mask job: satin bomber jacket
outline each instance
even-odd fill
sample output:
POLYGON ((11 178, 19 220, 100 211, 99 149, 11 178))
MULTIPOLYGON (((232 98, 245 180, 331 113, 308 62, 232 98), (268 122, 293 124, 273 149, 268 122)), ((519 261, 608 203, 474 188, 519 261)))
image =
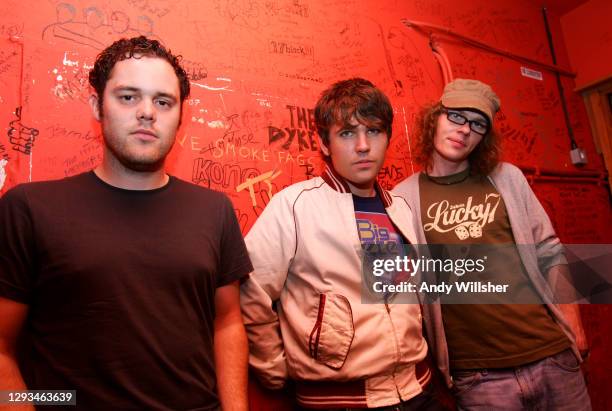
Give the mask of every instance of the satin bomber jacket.
MULTIPOLYGON (((427 353, 427 345, 422 335, 422 319, 419 304, 362 303, 362 267, 361 244, 356 223, 352 195, 347 184, 329 167, 322 176, 291 185, 274 196, 245 238, 254 271, 241 286, 241 305, 249 342, 249 363, 263 384, 269 388, 281 388, 288 377, 298 382, 298 400, 303 404, 313 404, 299 389, 299 381, 331 382, 359 381, 363 389, 361 403, 348 401, 343 404, 376 407, 395 404, 419 394, 431 376, 429 370, 421 371, 419 365, 427 353)), ((416 236, 412 224, 412 213, 405 200, 376 186, 391 221, 408 242, 416 243, 416 236)), ((319 404, 326 400, 318 397, 319 404)))

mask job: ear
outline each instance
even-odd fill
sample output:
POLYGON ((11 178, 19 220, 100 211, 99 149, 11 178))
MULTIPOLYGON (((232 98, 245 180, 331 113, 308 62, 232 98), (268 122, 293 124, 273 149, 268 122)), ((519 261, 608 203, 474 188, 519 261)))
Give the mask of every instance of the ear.
POLYGON ((323 154, 327 157, 331 156, 330 155, 330 151, 328 147, 327 147, 318 133, 317 132, 317 137, 320 148, 323 154))
POLYGON ((96 93, 92 93, 89 98, 88 100, 94 117, 97 121, 101 121, 101 116, 98 96, 96 93))

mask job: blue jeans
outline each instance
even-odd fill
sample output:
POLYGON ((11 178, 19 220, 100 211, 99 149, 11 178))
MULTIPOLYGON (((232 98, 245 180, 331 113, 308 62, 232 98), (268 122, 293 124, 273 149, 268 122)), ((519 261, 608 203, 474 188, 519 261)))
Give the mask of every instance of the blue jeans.
POLYGON ((539 361, 515 368, 476 370, 463 370, 453 372, 454 386, 452 390, 457 402, 458 410, 505 410, 509 411, 530 410, 565 410, 570 411, 591 410, 591 405, 579 363, 571 350, 567 349, 557 354, 545 358, 539 361))

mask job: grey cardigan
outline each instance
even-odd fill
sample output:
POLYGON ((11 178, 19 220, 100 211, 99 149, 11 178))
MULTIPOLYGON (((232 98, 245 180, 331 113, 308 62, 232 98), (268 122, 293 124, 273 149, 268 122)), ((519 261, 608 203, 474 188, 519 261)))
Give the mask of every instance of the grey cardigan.
MULTIPOLYGON (((563 246, 556 235, 549 218, 542 206, 529 186, 525 177, 517 167, 508 163, 500 163, 488 177, 501 195, 505 204, 516 244, 531 245, 518 247, 519 254, 526 271, 534 287, 549 309, 555 320, 572 343, 572 348, 577 358, 581 358, 575 342, 574 334, 558 307, 552 303, 552 293, 547 278, 567 263, 563 251, 563 246)), ((435 303, 423 305, 423 315, 429 346, 438 367, 443 374, 448 387, 452 387, 452 379, 450 375, 448 351, 443 324, 440 304, 435 303)), ((393 192, 405 198, 412 210, 413 221, 419 244, 427 244, 421 221, 421 215, 419 189, 419 173, 415 173, 394 188, 393 192)))

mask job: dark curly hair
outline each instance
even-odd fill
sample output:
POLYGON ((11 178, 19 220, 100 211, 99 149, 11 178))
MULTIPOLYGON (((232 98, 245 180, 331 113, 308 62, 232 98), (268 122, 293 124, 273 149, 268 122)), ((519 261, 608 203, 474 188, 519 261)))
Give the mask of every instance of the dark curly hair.
MULTIPOLYGON (((417 118, 416 129, 417 142, 416 143, 416 161, 427 170, 432 166, 432 158, 434 150, 434 138, 437 131, 438 117, 446 111, 441 102, 424 107, 417 118)), ((468 159, 470 166, 470 174, 474 175, 483 176, 490 174, 500 161, 501 151, 501 142, 498 134, 492 126, 488 133, 483 138, 473 151, 469 154, 468 159)))
POLYGON ((387 138, 392 138, 393 109, 387 96, 369 81, 361 78, 352 78, 335 83, 324 91, 316 104, 314 113, 316 126, 323 143, 327 146, 329 142, 329 129, 336 124, 348 125, 354 115, 359 123, 369 126, 379 128, 386 132, 387 138))
POLYGON ((96 92, 98 96, 98 105, 102 107, 104 91, 108 80, 114 67, 117 62, 131 58, 139 58, 144 56, 151 57, 158 57, 165 60, 172 66, 179 81, 181 107, 185 99, 189 96, 190 90, 190 86, 188 77, 185 71, 180 64, 182 57, 179 55, 175 56, 158 41, 149 39, 144 36, 141 36, 128 39, 123 38, 115 42, 100 53, 97 57, 93 68, 89 74, 89 82, 96 92))

